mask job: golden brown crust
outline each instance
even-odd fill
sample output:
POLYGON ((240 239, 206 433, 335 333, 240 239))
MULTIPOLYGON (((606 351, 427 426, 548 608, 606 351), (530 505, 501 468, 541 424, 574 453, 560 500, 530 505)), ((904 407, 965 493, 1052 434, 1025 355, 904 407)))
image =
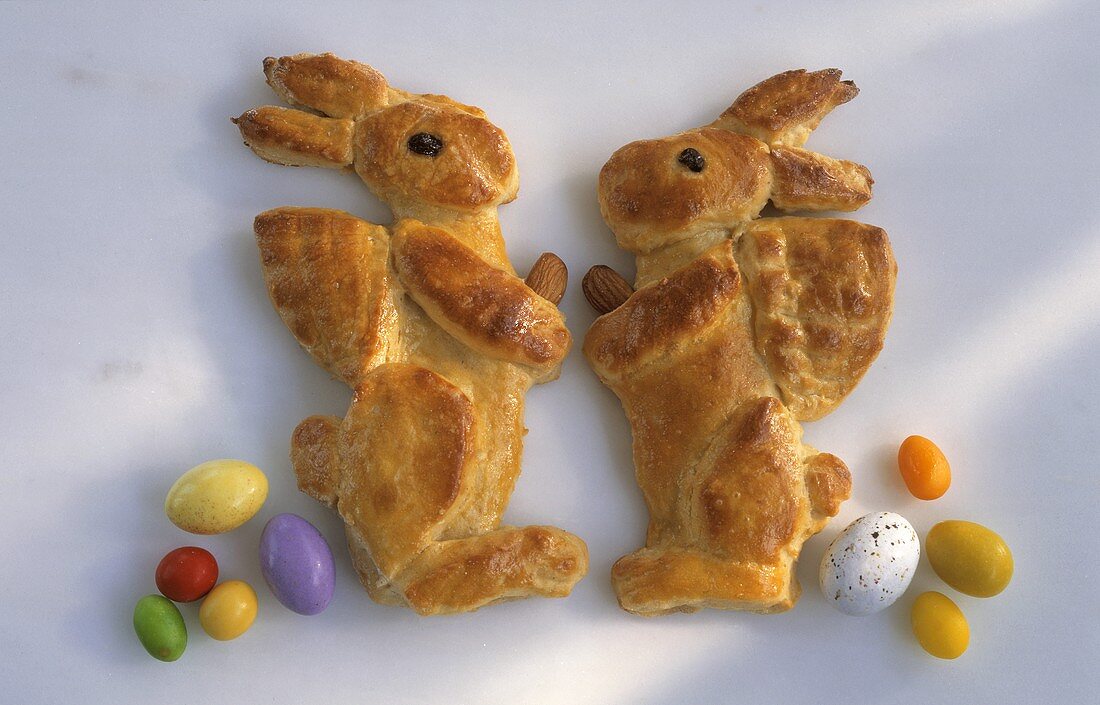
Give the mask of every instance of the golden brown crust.
POLYGON ((740 276, 732 254, 732 244, 727 241, 657 283, 636 291, 625 303, 596 321, 585 338, 585 354, 604 379, 620 378, 655 360, 669 356, 685 340, 698 336, 709 326, 715 323, 719 314, 734 301, 740 290, 740 276))
POLYGON ((711 554, 686 548, 644 548, 617 560, 612 569, 612 582, 621 608, 642 616, 657 616, 678 612, 692 613, 704 608, 739 610, 766 613, 781 612, 793 606, 799 592, 797 582, 792 585, 788 575, 775 567, 733 562, 711 554))
POLYGON ((385 229, 343 212, 326 209, 285 207, 265 212, 256 217, 254 227, 269 296, 283 320, 301 344, 321 366, 354 387, 364 372, 383 359, 396 325, 396 316, 391 291, 393 284, 388 268, 389 237, 385 229))
POLYGON ((440 327, 479 353, 494 358, 540 368, 556 368, 564 358, 571 344, 571 338, 558 307, 536 294, 517 277, 490 266, 475 253, 442 229, 429 227, 417 221, 403 220, 396 226, 393 239, 395 269, 410 295, 440 327))
MULTIPOLYGON (((505 528, 446 540, 444 533, 460 519, 479 484, 475 456, 483 444, 475 407, 466 395, 439 375, 413 364, 386 364, 374 369, 362 383, 346 418, 312 417, 302 422, 294 434, 291 453, 300 489, 338 508, 346 526, 353 563, 372 598, 385 604, 405 604, 424 615, 471 611, 496 602, 530 596, 561 597, 588 571, 587 547, 577 537, 554 527, 505 528)), ((500 489, 499 483, 483 489, 500 489)))
POLYGON ((307 494, 330 507, 335 508, 341 468, 338 456, 338 435, 342 420, 338 416, 310 416, 298 424, 292 436, 291 453, 292 464, 296 475, 299 490, 307 494))
POLYGON ((795 534, 805 509, 802 491, 804 470, 801 455, 800 430, 776 398, 764 397, 738 408, 724 429, 718 432, 714 446, 705 453, 695 472, 691 512, 701 532, 700 542, 717 555, 722 555, 735 562, 773 564, 780 560, 795 534))
POLYGON ((853 99, 858 93, 858 88, 851 81, 840 81, 842 73, 839 69, 832 68, 811 72, 801 69, 784 72, 767 79, 743 92, 723 114, 715 124, 756 138, 771 146, 780 145, 800 147, 824 117, 834 108, 853 99))
MULTIPOLYGON (((664 471, 679 476, 672 489, 680 496, 672 511, 681 513, 674 528, 651 526, 646 548, 620 560, 613 569, 613 582, 624 610, 649 615, 711 607, 769 613, 791 608, 800 592, 793 568, 803 541, 818 531, 848 495, 847 470, 835 457, 824 458, 800 442, 801 430, 792 415, 773 397, 759 397, 733 408, 724 426, 708 435, 716 440, 697 463, 679 463, 664 471)), ((653 522, 662 522, 662 517, 654 512, 653 522)))
POLYGON ((319 117, 302 111, 272 106, 265 106, 247 111, 234 121, 238 126, 245 144, 264 160, 281 165, 343 168, 351 165, 353 160, 352 143, 354 123, 350 120, 319 117))
POLYGON ((433 372, 413 365, 387 364, 376 368, 363 380, 341 429, 341 468, 337 507, 350 532, 370 547, 371 558, 383 575, 395 575, 433 539, 438 526, 454 508, 466 484, 470 482, 475 454, 475 416, 469 399, 457 387, 433 372))
POLYGON ((534 595, 559 598, 567 595, 573 582, 580 579, 587 571, 588 557, 586 545, 574 536, 554 527, 531 526, 520 529, 507 528, 465 539, 436 543, 427 550, 410 572, 414 574, 403 593, 414 610, 423 615, 470 611, 493 603, 534 595))
POLYGON ((839 70, 782 73, 745 92, 721 118, 707 128, 631 144, 615 153, 600 173, 600 199, 604 216, 621 246, 637 254, 637 292, 619 308, 595 320, 583 348, 595 372, 620 398, 632 428, 635 471, 650 514, 645 547, 617 561, 611 575, 622 608, 644 616, 709 608, 775 612, 791 608, 800 594, 794 566, 803 543, 835 515, 851 491, 851 476, 841 460, 802 444, 799 421, 826 414, 851 390, 881 347, 892 304, 895 269, 884 231, 848 221, 784 218, 755 220, 769 196, 780 209, 856 209, 870 199, 872 179, 864 167, 797 148, 829 110, 856 95, 855 86, 839 80, 839 70), (740 139, 703 140, 724 131, 741 134, 740 139))
POLYGON ((519 185, 513 154, 503 131, 483 118, 466 112, 442 109, 436 101, 419 100, 402 103, 369 115, 358 123, 355 140, 355 169, 362 179, 384 199, 418 200, 445 207, 465 210, 482 208, 512 200, 519 185), (435 135, 443 142, 443 149, 434 157, 409 152, 408 139, 419 132, 435 135))
POLYGON ((518 189, 518 176, 514 156, 504 132, 487 120, 482 110, 436 94, 413 95, 390 87, 381 73, 367 65, 326 54, 300 54, 264 60, 264 71, 273 90, 292 105, 318 111, 328 118, 305 111, 268 106, 247 111, 237 121, 246 144, 266 161, 293 166, 345 167, 352 165, 369 187, 403 216, 429 220, 441 214, 452 219, 456 212, 468 216, 514 199, 518 189), (418 133, 430 133, 443 144, 435 156, 410 150, 409 139, 418 133))
POLYGON ((867 168, 854 162, 836 159, 799 148, 776 147, 770 150, 775 179, 770 198, 776 207, 785 211, 814 210, 854 211, 871 200, 873 180, 867 168))
POLYGON ((711 225, 748 219, 754 216, 766 202, 771 185, 771 172, 767 148, 756 140, 721 129, 701 128, 662 139, 633 142, 616 151, 601 170, 598 190, 601 209, 605 219, 613 228, 620 246, 634 252, 647 252, 683 239, 711 225), (688 148, 698 151, 707 162, 703 170, 696 173, 677 160, 682 152, 688 148))
POLYGON ((848 220, 800 218, 763 219, 750 225, 739 243, 738 255, 756 311, 754 323, 758 348, 782 392, 784 401, 800 420, 814 420, 828 413, 854 388, 881 349, 891 315, 896 267, 885 231, 879 228, 848 220))
MULTIPOLYGON (((751 306, 738 285, 738 295, 689 333, 656 342, 665 346, 662 354, 647 357, 644 365, 621 366, 619 358, 598 354, 601 341, 614 345, 619 333, 614 327, 602 328, 606 315, 589 332, 584 351, 597 375, 621 398, 634 434, 634 459, 638 483, 643 492, 651 517, 647 544, 652 545, 692 530, 685 523, 683 508, 684 470, 694 466, 711 444, 711 438, 725 424, 742 399, 777 393, 757 355, 751 333, 751 306)), ((660 311, 660 296, 648 308, 660 311)), ((691 296, 691 289, 683 288, 679 294, 691 296)), ((640 290, 636 297, 649 290, 660 291, 654 287, 640 290)), ((627 331, 630 319, 621 319, 627 331)), ((714 301, 703 297, 704 306, 714 301)), ((674 314, 678 309, 672 305, 668 310, 674 314)), ((727 243, 724 256, 729 258, 727 243)))
MULTIPOLYGON (((291 103, 335 117, 271 107, 250 111, 238 121, 247 143, 263 158, 291 165, 351 166, 394 212, 395 233, 339 211, 282 207, 256 218, 256 235, 270 296, 285 323, 317 361, 357 390, 347 417, 309 417, 293 434, 291 454, 300 489, 341 512, 353 566, 372 600, 429 614, 469 611, 494 602, 531 596, 565 596, 588 569, 587 551, 581 539, 553 527, 500 528, 500 522, 521 467, 524 395, 532 384, 555 378, 571 341, 560 311, 512 273, 495 209, 515 196, 519 180, 508 139, 479 109, 439 95, 412 95, 393 88, 373 68, 327 55, 299 55, 264 61, 271 88, 291 103), (431 133, 433 139, 409 140, 419 132, 431 133)), ((532 281, 546 297, 559 299, 567 276, 563 262, 546 259, 532 281)))
POLYGON ((370 111, 384 106, 387 101, 388 85, 381 73, 368 65, 339 58, 329 53, 318 55, 300 54, 278 58, 268 57, 264 59, 263 65, 268 84, 277 94, 291 105, 310 108, 334 118, 358 118, 370 111))
POLYGON ((841 505, 851 494, 851 475, 846 465, 836 456, 826 453, 820 453, 807 459, 806 482, 811 508, 817 518, 823 519, 837 514, 841 505))
POLYGON ((450 108, 454 108, 479 118, 486 118, 485 112, 481 109, 477 107, 459 102, 445 95, 431 94, 422 94, 416 97, 422 102, 431 103, 450 108))

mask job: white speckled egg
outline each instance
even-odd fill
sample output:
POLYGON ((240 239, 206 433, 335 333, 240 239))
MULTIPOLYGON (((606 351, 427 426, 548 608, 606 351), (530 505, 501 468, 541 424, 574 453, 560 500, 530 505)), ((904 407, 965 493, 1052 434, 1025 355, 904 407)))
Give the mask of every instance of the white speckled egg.
POLYGON ((920 548, 918 536, 909 522, 898 514, 890 512, 879 512, 865 515, 853 522, 841 532, 825 551, 820 567, 819 581, 822 592, 827 601, 843 613, 851 615, 865 615, 875 613, 893 604, 907 589, 918 565, 920 548))

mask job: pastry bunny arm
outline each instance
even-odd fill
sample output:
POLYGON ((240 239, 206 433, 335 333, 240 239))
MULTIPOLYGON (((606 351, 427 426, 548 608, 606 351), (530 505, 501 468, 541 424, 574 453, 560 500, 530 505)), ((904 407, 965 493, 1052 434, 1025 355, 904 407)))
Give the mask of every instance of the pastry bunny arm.
POLYGON ((553 526, 503 527, 499 524, 521 467, 524 396, 532 384, 555 379, 572 340, 557 306, 568 280, 564 263, 550 252, 539 259, 525 281, 515 275, 506 255, 495 208, 515 197, 519 179, 508 139, 480 110, 439 95, 415 95, 393 89, 374 68, 328 55, 302 54, 263 61, 268 83, 288 104, 318 112, 268 106, 247 111, 236 121, 246 143, 260 157, 276 163, 352 169, 390 207, 398 222, 389 229, 336 210, 282 207, 257 216, 255 230, 269 296, 285 323, 315 360, 355 390, 345 417, 315 416, 302 421, 292 437, 291 456, 300 489, 336 510, 343 519, 352 562, 372 600, 429 614, 469 611, 504 600, 533 596, 564 597, 588 569, 587 549, 581 539, 553 526))
POLYGON ((405 220, 398 224, 393 237, 394 264, 399 277, 412 298, 442 328, 469 347, 487 356, 533 367, 539 371, 539 377, 555 377, 571 343, 571 337, 558 308, 530 288, 518 277, 493 267, 442 229, 428 227, 416 221, 405 220))
POLYGON ((832 411, 858 384, 882 348, 891 317, 897 267, 884 229, 849 220, 786 217, 760 219, 748 225, 735 250, 754 309, 753 328, 757 348, 784 401, 799 420, 817 420, 832 411))
POLYGON ((254 226, 261 264, 269 295, 276 310, 299 342, 321 366, 355 389, 368 370, 386 359, 398 329, 393 276, 389 269, 389 236, 386 229, 341 211, 316 208, 282 207, 256 216, 254 226))

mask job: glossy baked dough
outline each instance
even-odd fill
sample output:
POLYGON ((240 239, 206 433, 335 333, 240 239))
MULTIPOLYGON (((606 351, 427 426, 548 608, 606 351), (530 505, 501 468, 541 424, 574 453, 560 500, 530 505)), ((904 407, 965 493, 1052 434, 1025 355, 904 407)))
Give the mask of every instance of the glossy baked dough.
POLYGON ((587 548, 578 537, 552 526, 501 527, 501 518, 520 470, 524 394, 533 384, 555 379, 572 342, 560 310, 517 277, 506 256, 495 208, 513 199, 519 184, 513 154, 504 134, 477 109, 442 96, 409 94, 392 88, 374 68, 326 54, 291 56, 263 61, 269 84, 285 101, 320 113, 270 106, 249 110, 236 120, 246 143, 262 158, 276 163, 352 169, 394 210, 394 226, 374 225, 342 211, 313 208, 277 208, 256 217, 255 231, 270 298, 289 329, 319 364, 354 388, 353 402, 345 417, 314 416, 303 421, 293 433, 291 454, 300 489, 337 510, 344 521, 352 562, 371 597, 381 603, 407 606, 422 614, 464 612, 503 600, 535 596, 565 596, 587 571, 587 548))
POLYGON ((872 179, 865 167, 800 148, 826 112, 855 96, 856 88, 831 69, 817 72, 791 71, 769 79, 744 93, 713 125, 663 138, 632 143, 615 152, 600 173, 599 198, 603 215, 621 246, 637 255, 637 289, 622 305, 597 319, 587 334, 583 350, 598 376, 620 397, 633 431, 635 472, 650 514, 645 547, 617 561, 612 570, 613 585, 623 609, 644 615, 712 608, 775 612, 791 608, 800 594, 794 566, 804 541, 820 530, 850 494, 851 477, 842 460, 802 443, 800 421, 821 418, 851 392, 881 348, 891 313, 896 268, 885 231, 850 220, 798 217, 756 218, 769 199, 780 210, 854 210, 870 200, 872 179))

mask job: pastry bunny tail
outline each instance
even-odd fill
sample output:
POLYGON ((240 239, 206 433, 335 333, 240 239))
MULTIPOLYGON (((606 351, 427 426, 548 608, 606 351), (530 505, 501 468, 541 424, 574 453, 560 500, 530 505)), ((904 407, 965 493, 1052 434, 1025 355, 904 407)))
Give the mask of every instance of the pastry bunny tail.
POLYGON ((340 419, 335 416, 310 416, 301 422, 295 430, 292 438, 291 453, 292 463, 300 490, 331 507, 335 506, 339 470, 336 448, 336 439, 340 425, 340 419))

